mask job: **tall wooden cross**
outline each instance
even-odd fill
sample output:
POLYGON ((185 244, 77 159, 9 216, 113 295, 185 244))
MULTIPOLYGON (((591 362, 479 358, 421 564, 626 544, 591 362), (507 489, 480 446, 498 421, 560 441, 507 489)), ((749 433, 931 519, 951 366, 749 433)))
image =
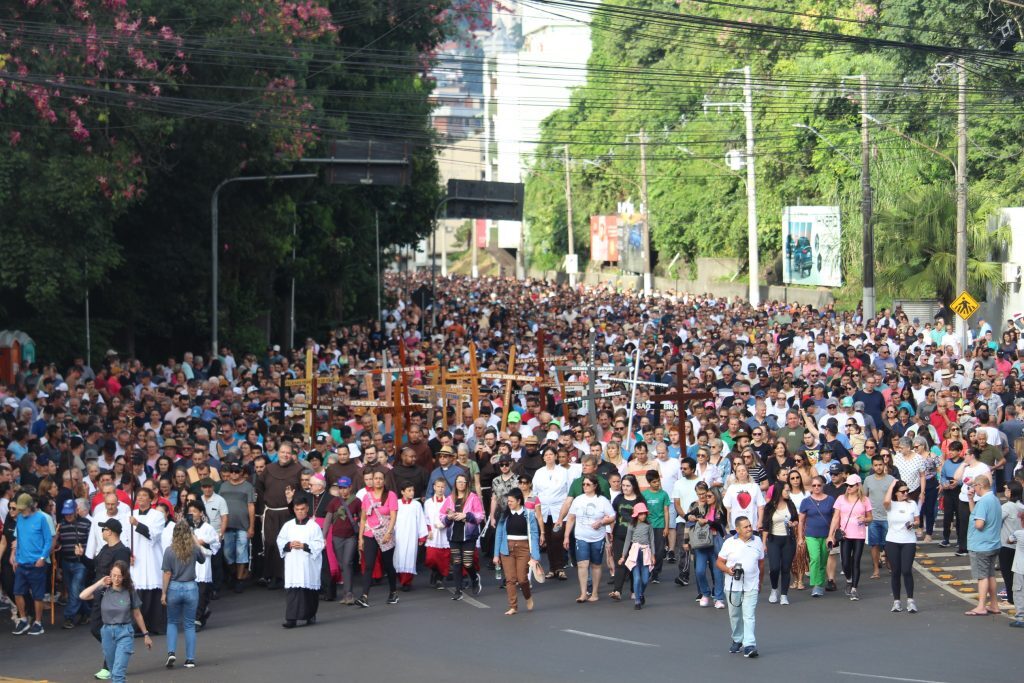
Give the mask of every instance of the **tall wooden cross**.
POLYGON ((282 380, 280 390, 282 409, 282 419, 284 415, 285 393, 287 387, 297 387, 305 396, 304 413, 305 433, 308 438, 313 437, 316 429, 316 412, 319 407, 317 401, 318 386, 325 384, 339 383, 339 379, 335 373, 327 377, 317 377, 313 350, 311 347, 306 349, 303 378, 282 380))
MULTIPOLYGON (((586 386, 587 390, 585 395, 567 398, 563 397, 563 413, 567 412, 565 403, 581 403, 586 402, 588 406, 588 415, 591 420, 596 420, 596 401, 601 399, 624 395, 624 391, 613 391, 598 395, 598 373, 612 373, 631 369, 627 366, 620 366, 612 364, 598 364, 596 356, 596 331, 591 331, 589 341, 591 351, 589 362, 585 364, 554 366, 555 371, 561 373, 584 373, 587 378, 586 386)), ((568 388, 579 386, 574 383, 561 383, 568 388)))
POLYGON ((715 394, 705 391, 688 391, 684 381, 684 367, 681 361, 676 367, 675 380, 675 390, 661 394, 650 396, 650 400, 657 406, 661 401, 671 401, 675 403, 677 408, 677 419, 681 421, 686 417, 685 405, 694 400, 713 399, 715 394))
POLYGON ((481 374, 478 368, 475 342, 470 342, 468 346, 469 362, 469 371, 446 372, 445 377, 445 383, 450 382, 459 391, 470 395, 474 421, 479 415, 479 406, 480 402, 479 389, 481 374))

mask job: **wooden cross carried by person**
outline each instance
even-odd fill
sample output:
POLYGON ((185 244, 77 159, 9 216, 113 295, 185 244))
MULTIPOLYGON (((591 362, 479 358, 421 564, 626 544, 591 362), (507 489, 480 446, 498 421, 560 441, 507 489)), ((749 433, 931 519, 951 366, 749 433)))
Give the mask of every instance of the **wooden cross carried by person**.
POLYGON ((639 371, 642 355, 638 347, 634 349, 635 356, 632 375, 632 379, 627 379, 612 377, 607 379, 608 381, 626 384, 631 386, 631 393, 629 413, 627 430, 627 434, 631 435, 633 421, 637 406, 636 398, 637 386, 642 385, 664 387, 671 386, 665 383, 639 380, 639 371))
POLYGON ((463 401, 467 402, 471 401, 471 394, 467 391, 459 391, 457 385, 449 385, 446 380, 447 374, 446 368, 440 366, 440 361, 432 370, 431 383, 410 387, 410 392, 414 395, 426 398, 431 407, 430 423, 433 427, 437 422, 433 413, 440 407, 442 418, 442 429, 448 430, 448 422, 447 409, 450 401, 455 401, 460 407, 463 401))
POLYGON ((296 388, 306 397, 302 408, 298 409, 304 412, 305 431, 306 437, 313 437, 316 427, 317 394, 319 385, 337 383, 341 380, 333 371, 331 376, 323 377, 317 377, 314 353, 312 347, 308 347, 306 351, 303 378, 283 379, 280 387, 282 410, 282 419, 284 409, 286 388, 296 388))
MULTIPOLYGON (((479 415, 480 395, 480 384, 481 374, 478 367, 475 342, 468 343, 469 370, 446 372, 444 380, 447 386, 451 386, 457 392, 470 394, 474 421, 479 415)), ((457 414, 456 419, 460 419, 457 414)))
POLYGON ((349 400, 348 405, 354 408, 367 408, 373 416, 376 423, 378 411, 384 415, 384 432, 392 433, 392 424, 396 446, 402 444, 407 426, 409 411, 413 409, 429 409, 430 405, 421 403, 414 403, 402 394, 402 374, 394 381, 386 368, 383 375, 385 391, 385 400, 380 400, 375 397, 372 374, 367 374, 365 379, 367 387, 367 399, 349 400))
POLYGON ((676 367, 675 378, 675 391, 650 396, 650 400, 657 406, 661 401, 670 401, 676 403, 677 413, 677 419, 682 420, 685 418, 685 405, 694 400, 714 399, 714 394, 706 391, 688 391, 684 379, 684 367, 681 361, 676 367))
MULTIPOLYGON (((590 352, 589 362, 585 364, 556 366, 552 368, 558 373, 559 378, 564 377, 563 373, 582 373, 586 375, 586 394, 567 398, 563 396, 563 416, 567 418, 567 404, 580 403, 586 402, 588 407, 588 415, 591 420, 596 419, 596 401, 617 396, 624 395, 625 391, 610 391, 598 395, 598 374, 605 373, 600 379, 605 380, 607 374, 621 371, 630 370, 629 366, 620 366, 613 364, 598 364, 596 356, 596 332, 592 329, 589 336, 590 352)), ((568 383, 560 381, 560 385, 566 388, 582 386, 574 383, 568 383)))
MULTIPOLYGON (((513 384, 517 382, 542 387, 548 383, 542 375, 517 374, 515 370, 516 362, 516 346, 511 346, 509 350, 508 371, 504 373, 500 372, 487 372, 481 373, 481 378, 503 382, 504 387, 503 402, 503 411, 500 432, 506 432, 509 413, 512 405, 513 391, 513 384)), ((535 362, 541 367, 543 363, 542 353, 535 362)))

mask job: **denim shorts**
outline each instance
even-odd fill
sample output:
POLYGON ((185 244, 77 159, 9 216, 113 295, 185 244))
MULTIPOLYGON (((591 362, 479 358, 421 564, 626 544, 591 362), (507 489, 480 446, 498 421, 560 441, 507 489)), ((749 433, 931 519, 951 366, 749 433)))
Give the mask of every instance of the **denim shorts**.
POLYGON ((868 546, 884 546, 886 538, 888 527, 887 521, 873 521, 869 523, 868 532, 868 546))
POLYGON ((226 531, 223 541, 223 553, 225 560, 228 564, 247 564, 249 561, 249 542, 247 530, 239 529, 230 529, 226 531))
POLYGON ((575 547, 576 549, 576 562, 589 562, 600 565, 604 560, 604 551, 605 539, 601 539, 597 541, 591 542, 584 541, 577 538, 575 547))
POLYGON ((15 570, 13 594, 17 596, 25 596, 30 594, 34 600, 42 601, 47 591, 47 566, 37 567, 31 564, 18 564, 15 570))

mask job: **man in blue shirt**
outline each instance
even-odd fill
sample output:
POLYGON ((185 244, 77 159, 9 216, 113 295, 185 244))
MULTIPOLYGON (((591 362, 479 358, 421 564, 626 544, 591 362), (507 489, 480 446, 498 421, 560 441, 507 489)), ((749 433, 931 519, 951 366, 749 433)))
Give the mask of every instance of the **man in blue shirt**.
POLYGON ((18 497, 13 511, 18 515, 16 521, 16 537, 14 541, 12 551, 16 564, 15 570, 14 595, 20 618, 13 632, 16 635, 39 635, 45 632, 39 619, 43 613, 43 598, 46 592, 47 560, 50 554, 52 542, 52 533, 45 514, 37 510, 31 494, 23 493, 18 497), (35 622, 30 624, 29 620, 23 616, 27 614, 25 603, 26 595, 30 595, 34 601, 35 622))
POLYGON ((983 616, 987 614, 996 614, 1000 613, 996 591, 995 564, 1001 544, 999 536, 1001 525, 1001 508, 998 500, 992 491, 990 478, 985 475, 977 475, 970 483, 968 496, 971 524, 968 529, 968 546, 972 576, 978 583, 978 603, 976 608, 965 613, 970 616, 983 616), (986 598, 990 604, 986 609, 986 598))

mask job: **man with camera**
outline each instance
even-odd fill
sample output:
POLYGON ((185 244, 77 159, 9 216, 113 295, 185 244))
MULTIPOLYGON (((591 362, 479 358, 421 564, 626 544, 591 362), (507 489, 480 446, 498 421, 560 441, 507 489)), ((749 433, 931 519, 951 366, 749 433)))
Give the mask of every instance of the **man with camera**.
POLYGON ((764 562, 765 550, 760 538, 754 534, 751 521, 747 517, 741 516, 735 519, 736 535, 725 541, 716 560, 717 568, 730 577, 726 583, 728 613, 732 632, 732 641, 729 651, 732 655, 741 653, 748 658, 756 658, 758 654, 755 636, 755 613, 764 562))

